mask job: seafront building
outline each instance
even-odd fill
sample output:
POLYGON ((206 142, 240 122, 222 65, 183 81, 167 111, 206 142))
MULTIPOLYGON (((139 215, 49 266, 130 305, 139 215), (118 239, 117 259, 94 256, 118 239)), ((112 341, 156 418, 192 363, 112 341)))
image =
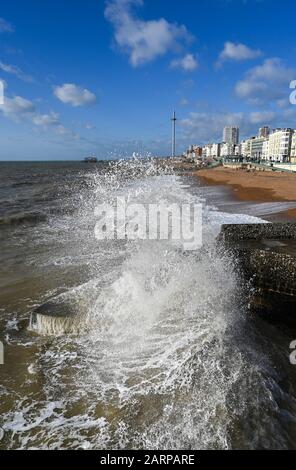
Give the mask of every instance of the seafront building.
POLYGON ((213 144, 212 145, 211 152, 211 156, 214 158, 219 158, 221 155, 221 144, 219 143, 215 143, 213 144))
POLYGON ((210 158, 214 155, 212 155, 212 150, 213 144, 206 144, 203 148, 203 152, 202 154, 204 158, 210 158))
POLYGON ((264 161, 268 161, 269 159, 269 139, 266 139, 263 144, 262 151, 262 160, 264 161))
POLYGON ((296 163, 296 130, 294 130, 293 133, 291 143, 291 149, 290 162, 292 163, 296 163))
POLYGON ((263 152, 263 148, 264 142, 268 140, 267 138, 258 136, 259 137, 254 137, 251 139, 250 140, 250 156, 251 160, 260 161, 262 158, 263 152))
POLYGON ((235 145, 231 143, 222 143, 221 146, 221 150, 220 155, 225 158, 226 157, 233 156, 234 154, 235 145))
POLYGON ((269 139, 269 144, 268 149, 267 160, 274 162, 285 163, 290 161, 291 151, 292 137, 294 132, 290 127, 285 129, 277 129, 272 133, 270 134, 269 139))
POLYGON ((242 147, 241 144, 237 144, 239 145, 235 145, 234 148, 234 155, 238 157, 241 156, 241 151, 242 147))
POLYGON ((223 142, 228 144, 237 145, 239 142, 239 127, 233 126, 226 126, 223 131, 223 142))
POLYGON ((218 158, 261 162, 259 161, 274 163, 292 163, 296 164, 296 129, 288 128, 283 128, 271 130, 268 126, 259 128, 258 135, 244 140, 240 143, 233 143, 238 140, 239 132, 239 127, 224 127, 223 138, 225 140, 221 143, 208 143, 202 147, 198 146, 190 146, 186 153, 188 157, 195 159, 218 159, 218 158))
POLYGON ((251 154, 251 139, 247 139, 247 140, 242 141, 241 146, 241 154, 243 158, 249 159, 251 154))

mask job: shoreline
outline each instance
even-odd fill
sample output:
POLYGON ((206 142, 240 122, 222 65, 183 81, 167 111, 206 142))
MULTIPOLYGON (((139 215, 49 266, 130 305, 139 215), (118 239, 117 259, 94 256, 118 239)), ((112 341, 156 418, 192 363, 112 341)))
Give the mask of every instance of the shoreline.
POLYGON ((290 209, 283 211, 279 211, 279 215, 286 217, 294 222, 296 215, 296 175, 286 173, 268 172, 247 172, 246 170, 225 168, 224 166, 211 169, 203 169, 193 172, 193 176, 197 177, 205 184, 209 186, 225 186, 231 188, 235 197, 241 201, 262 203, 267 202, 295 202, 295 208, 290 209))

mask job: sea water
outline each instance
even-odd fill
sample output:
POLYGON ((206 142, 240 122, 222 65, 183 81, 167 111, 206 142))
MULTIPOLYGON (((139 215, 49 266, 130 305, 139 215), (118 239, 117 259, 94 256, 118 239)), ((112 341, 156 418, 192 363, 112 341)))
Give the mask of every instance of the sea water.
POLYGON ((236 260, 215 243, 222 223, 249 223, 261 221, 265 214, 279 210, 274 206, 237 204, 223 188, 203 187, 197 178, 176 174, 169 168, 161 168, 153 161, 132 160, 90 165, 75 163, 44 163, 0 164, 0 235, 1 239, 0 268, 0 323, 6 363, 0 367, 0 447, 14 449, 169 449, 296 448, 296 369, 289 362, 289 345, 295 333, 289 329, 278 328, 251 315, 248 306, 251 289, 241 278, 236 260), (130 201, 146 204, 164 201, 168 204, 203 203, 203 246, 198 250, 186 252, 170 240, 152 241, 97 240, 94 235, 95 220, 94 211, 97 204, 112 203, 116 197, 125 197, 130 201), (62 307, 70 303, 79 315, 75 328, 69 332, 61 320, 40 318, 35 324, 29 321, 36 307, 58 297, 62 307))

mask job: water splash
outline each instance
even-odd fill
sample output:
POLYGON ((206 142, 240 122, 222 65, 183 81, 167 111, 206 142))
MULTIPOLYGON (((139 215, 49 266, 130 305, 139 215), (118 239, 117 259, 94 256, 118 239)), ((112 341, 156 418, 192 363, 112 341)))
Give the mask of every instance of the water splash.
MULTIPOLYGON (((93 210, 97 203, 111 202, 120 194, 132 201, 157 203, 161 199, 170 203, 200 201, 199 195, 192 193, 186 181, 152 160, 111 162, 103 171, 94 171, 80 178, 83 184, 74 186, 74 199, 66 202, 72 208, 61 217, 52 217, 45 229, 39 228, 35 239, 53 248, 48 258, 40 259, 48 269, 54 266, 71 268, 75 276, 85 269, 88 279, 78 280, 61 296, 61 305, 69 305, 78 313, 75 331, 68 330, 67 320, 37 318, 34 327, 42 336, 35 335, 34 347, 23 361, 25 365, 22 378, 22 397, 9 386, 12 407, 3 416, 4 444, 7 448, 116 449, 140 448, 151 449, 214 449, 267 447, 274 445, 287 446, 286 431, 278 416, 278 397, 274 393, 277 377, 267 356, 256 345, 246 321, 247 302, 234 259, 215 247, 215 238, 222 222, 246 222, 258 220, 247 215, 219 213, 206 205, 204 212, 204 247, 196 252, 186 253, 170 242, 110 241, 97 243, 93 235, 94 221, 93 210), (268 418, 257 433, 263 409, 268 418), (275 444, 274 429, 282 436, 280 444, 275 444)), ((293 406, 290 401, 290 416, 296 416, 293 406)))

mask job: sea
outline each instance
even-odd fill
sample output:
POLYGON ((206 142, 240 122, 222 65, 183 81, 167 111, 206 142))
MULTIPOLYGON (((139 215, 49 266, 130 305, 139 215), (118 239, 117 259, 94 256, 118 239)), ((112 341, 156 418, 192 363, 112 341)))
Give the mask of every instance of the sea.
POLYGON ((253 314, 249 307, 252 290, 240 274, 237 260, 215 242, 222 224, 268 222, 279 213, 296 205, 292 203, 247 203, 236 200, 229 189, 219 186, 206 186, 195 176, 176 172, 152 159, 132 159, 90 164, 75 162, 0 162, 0 339, 4 347, 4 365, 0 365, 0 449, 82 449, 86 450, 131 449, 191 450, 208 449, 296 449, 296 366, 290 363, 290 344, 296 337, 296 330, 289 326, 274 324, 253 314), (203 204, 203 244, 199 249, 187 251, 171 240, 98 240, 95 236, 95 209, 98 204, 111 204, 119 196, 138 203, 203 204), (59 319, 37 323, 33 321, 35 309, 56 299, 60 300, 61 309, 73 304, 80 317, 74 331, 66 333, 59 319))

